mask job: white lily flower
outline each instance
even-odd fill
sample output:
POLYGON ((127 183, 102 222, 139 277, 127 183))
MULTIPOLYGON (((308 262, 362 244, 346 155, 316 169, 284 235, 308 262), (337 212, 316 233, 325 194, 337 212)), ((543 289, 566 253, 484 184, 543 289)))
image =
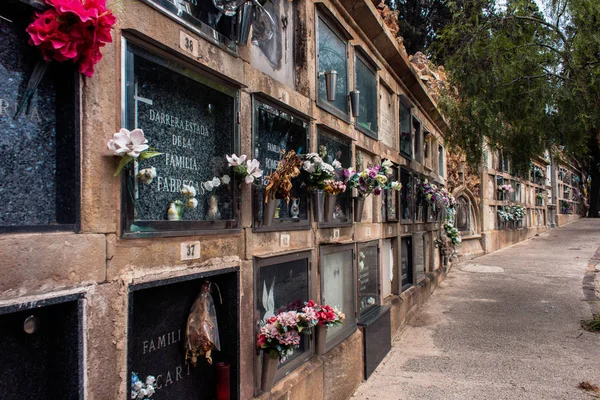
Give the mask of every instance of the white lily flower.
POLYGON ((198 204, 198 200, 196 198, 192 197, 188 199, 186 206, 189 208, 197 208, 198 204))
POLYGON ((253 182, 254 182, 254 180, 259 178, 263 175, 263 171, 258 167, 260 167, 260 163, 258 160, 254 159, 246 162, 246 165, 247 175, 244 180, 245 180, 245 183, 249 184, 253 182))
POLYGON ((247 157, 246 155, 236 156, 236 154, 232 154, 231 156, 226 155, 226 158, 228 162, 228 167, 233 167, 241 165, 245 162, 247 157))
POLYGON ((150 184, 157 175, 155 167, 149 167, 151 168, 147 168, 140 170, 136 176, 138 180, 145 184, 150 184))
POLYGON ((139 156, 141 152, 149 148, 147 144, 148 140, 144 136, 142 129, 135 129, 132 131, 122 128, 119 132, 114 134, 112 139, 108 141, 107 146, 116 156, 124 156, 126 155, 135 158, 139 156))
POLYGON ((216 188, 220 186, 221 184, 221 180, 217 177, 213 177, 213 178, 211 182, 214 188, 216 188))
POLYGON ((230 183, 231 179, 229 175, 223 175, 221 178, 221 180, 222 184, 227 185, 230 183))

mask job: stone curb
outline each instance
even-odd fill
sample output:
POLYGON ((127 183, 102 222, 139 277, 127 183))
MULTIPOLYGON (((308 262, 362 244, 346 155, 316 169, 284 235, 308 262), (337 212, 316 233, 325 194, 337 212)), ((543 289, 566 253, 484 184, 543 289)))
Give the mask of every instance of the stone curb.
POLYGON ((596 266, 600 264, 600 248, 599 246, 594 255, 587 264, 587 268, 582 281, 582 288, 585 300, 589 303, 593 315, 600 315, 600 298, 596 295, 597 291, 600 291, 600 280, 596 279, 597 272, 596 266), (595 288, 597 284, 599 287, 595 288))

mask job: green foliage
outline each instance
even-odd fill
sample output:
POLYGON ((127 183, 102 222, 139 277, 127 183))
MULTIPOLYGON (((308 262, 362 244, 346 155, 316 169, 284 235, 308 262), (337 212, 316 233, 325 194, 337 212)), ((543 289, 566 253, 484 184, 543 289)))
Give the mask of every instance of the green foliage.
POLYGON ((450 124, 446 139, 450 144, 463 150, 472 166, 480 163, 487 143, 493 149, 500 149, 509 156, 516 171, 524 172, 529 169, 529 160, 543 153, 545 149, 564 146, 565 152, 579 157, 587 155, 591 144, 597 146, 596 134, 600 126, 600 36, 600 2, 596 0, 552 0, 546 14, 540 12, 534 0, 509 0, 505 8, 497 6, 494 0, 459 1, 448 2, 453 14, 452 22, 445 27, 434 47, 435 54, 446 60, 450 89, 443 94, 440 104, 450 124))
POLYGON ((399 34, 404 38, 403 42, 409 54, 414 54, 419 51, 428 54, 430 46, 435 40, 438 33, 452 20, 452 14, 446 0, 392 0, 387 2, 391 8, 398 11, 398 22, 400 30, 399 34))

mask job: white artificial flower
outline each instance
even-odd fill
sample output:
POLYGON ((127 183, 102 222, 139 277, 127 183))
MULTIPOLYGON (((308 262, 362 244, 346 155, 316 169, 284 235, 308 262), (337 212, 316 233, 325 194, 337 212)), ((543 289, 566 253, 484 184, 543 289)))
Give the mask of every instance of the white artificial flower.
POLYGON ((226 158, 228 162, 228 167, 233 167, 241 165, 245 162, 247 157, 246 155, 236 156, 234 153, 230 156, 226 155, 226 158))
POLYGON ((244 179, 247 184, 254 182, 254 180, 259 178, 262 176, 263 172, 260 168, 260 164, 258 160, 254 159, 246 162, 246 167, 247 175, 244 179))
POLYGON ((382 167, 387 168, 392 167, 393 165, 393 164, 390 160, 386 159, 381 163, 382 167))
POLYGON ((387 175, 392 175, 393 173, 393 169, 390 167, 384 167, 384 173, 387 175))
POLYGON ((203 188, 207 191, 210 192, 214 189, 214 187, 211 180, 206 182, 202 183, 203 188))
POLYGON ((138 382, 135 382, 133 386, 133 390, 138 391, 138 392, 142 389, 143 385, 144 384, 140 381, 136 381, 138 382))
POLYGON ((154 385, 155 381, 156 383, 156 378, 154 376, 150 375, 146 377, 146 385, 154 385))
POLYGON ((181 193, 185 196, 188 196, 193 197, 197 195, 196 190, 193 186, 183 184, 185 185, 182 185, 181 193))
POLYGON ((137 175, 137 179, 141 181, 142 183, 146 184, 150 184, 157 175, 155 167, 149 167, 151 168, 146 168, 139 171, 137 175))
POLYGON ((221 181, 224 185, 228 185, 230 183, 231 179, 229 175, 224 175, 221 177, 221 181))
POLYGON ((131 396, 130 398, 132 399, 136 399, 138 395, 138 392, 134 390, 131 391, 131 396))
POLYGON ((132 131, 122 128, 119 132, 114 134, 112 139, 108 141, 107 146, 116 156, 124 156, 126 155, 135 158, 139 156, 141 152, 149 148, 147 144, 148 140, 144 136, 142 129, 135 129, 132 131))
POLYGON ((148 398, 150 398, 155 392, 154 386, 150 384, 151 385, 147 385, 146 389, 148 398))
POLYGON ((211 181, 214 188, 216 188, 220 186, 221 184, 221 180, 217 177, 213 177, 212 181, 211 181))
POLYGON ((331 175, 335 173, 334 167, 331 165, 323 162, 320 166, 322 171, 328 174, 332 174, 331 175))
POLYGON ((316 164, 312 162, 307 160, 308 161, 304 161, 303 168, 306 171, 310 173, 314 173, 316 170, 316 164))
POLYGON ((397 181, 393 181, 391 184, 391 189, 394 190, 398 191, 401 190, 402 186, 402 184, 401 183, 397 181))
POLYGON ((342 167, 342 165, 340 161, 336 160, 334 160, 332 164, 331 164, 333 168, 337 170, 337 169, 341 169, 342 167))
POLYGON ((138 394, 138 399, 144 399, 146 397, 147 393, 146 389, 140 389, 139 393, 138 394))
POLYGON ((197 208, 198 204, 198 200, 196 198, 192 197, 188 199, 186 206, 189 208, 197 208))

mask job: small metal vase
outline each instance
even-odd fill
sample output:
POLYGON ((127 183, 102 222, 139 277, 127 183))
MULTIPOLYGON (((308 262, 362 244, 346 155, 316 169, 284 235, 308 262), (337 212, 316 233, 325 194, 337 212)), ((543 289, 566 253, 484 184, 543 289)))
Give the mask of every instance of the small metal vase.
POLYGON ((277 199, 273 198, 269 198, 268 202, 265 202, 263 212, 263 226, 265 226, 269 227, 273 225, 276 209, 279 201, 277 199))
POLYGON ((327 193, 325 197, 324 222, 330 223, 333 222, 336 203, 337 201, 337 195, 327 193))
POLYGON ((363 213, 364 205, 365 198, 360 196, 354 198, 354 222, 361 222, 363 213))
POLYGON ((324 190, 314 190, 310 193, 312 194, 312 199, 313 215, 315 222, 321 223, 325 219, 323 218, 324 208, 324 190))

